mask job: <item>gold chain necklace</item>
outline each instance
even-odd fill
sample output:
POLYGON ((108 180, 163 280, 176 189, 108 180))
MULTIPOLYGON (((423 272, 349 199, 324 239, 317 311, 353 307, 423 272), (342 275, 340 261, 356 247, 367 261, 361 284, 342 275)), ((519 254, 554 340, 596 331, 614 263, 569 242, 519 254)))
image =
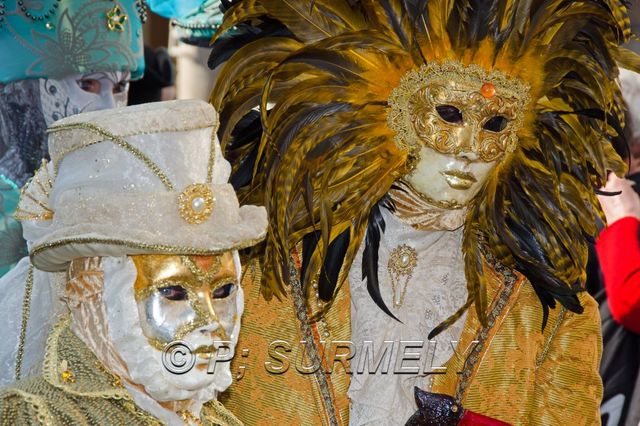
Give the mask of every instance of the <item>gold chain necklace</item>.
POLYGON ((393 302, 394 308, 398 308, 402 306, 404 302, 408 284, 413 275, 414 270, 417 265, 417 253, 415 249, 405 244, 403 244, 393 249, 390 255, 387 267, 389 272, 393 297, 393 302), (400 295, 398 293, 398 288, 401 288, 400 295))

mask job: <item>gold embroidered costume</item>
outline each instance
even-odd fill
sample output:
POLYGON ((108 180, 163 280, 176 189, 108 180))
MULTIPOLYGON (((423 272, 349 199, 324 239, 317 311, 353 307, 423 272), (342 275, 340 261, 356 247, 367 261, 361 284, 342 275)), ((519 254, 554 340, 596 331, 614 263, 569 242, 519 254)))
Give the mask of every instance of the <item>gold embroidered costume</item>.
MULTIPOLYGON (((483 328, 476 315, 470 312, 455 355, 447 365, 447 374, 435 377, 433 391, 458 396, 464 406, 490 416, 506 420, 513 424, 543 425, 562 424, 570 417, 575 424, 592 425, 599 422, 599 402, 602 397, 602 386, 598 372, 601 352, 601 341, 598 308, 594 300, 585 293, 579 295, 586 311, 579 315, 558 307, 550 312, 549 325, 541 332, 542 312, 535 303, 537 296, 525 278, 501 267, 508 280, 494 272, 490 272, 489 288, 489 319, 495 306, 496 312, 488 328, 483 328), (478 354, 465 363, 474 340, 482 340, 478 354)), ((243 371, 241 380, 236 380, 220 400, 247 425, 294 424, 348 424, 349 401, 346 394, 350 378, 339 363, 334 364, 332 374, 301 374, 294 363, 300 362, 303 367, 315 364, 309 359, 298 361, 303 349, 296 343, 308 338, 301 330, 309 328, 317 353, 336 351, 333 342, 350 341, 348 286, 335 300, 333 308, 326 317, 326 327, 321 323, 308 323, 304 309, 296 310, 294 303, 300 303, 300 284, 297 277, 293 277, 288 299, 266 301, 260 293, 258 272, 249 272, 243 282, 247 305, 243 319, 243 330, 238 346, 249 349, 250 357, 235 357, 231 371, 243 371), (265 367, 265 362, 277 362, 269 353, 270 344, 279 340, 291 343, 290 364, 283 374, 275 374, 265 367), (325 328, 331 330, 331 340, 322 335, 325 328)), ((329 353, 323 360, 321 371, 329 371, 333 354, 329 353)), ((252 264, 253 271, 260 268, 252 264)))
POLYGON ((227 11, 218 36, 233 28, 239 42, 219 38, 213 48, 211 65, 221 70, 210 100, 222 116, 219 135, 227 157, 232 159, 234 185, 244 201, 264 204, 269 214, 269 233, 261 255, 262 284, 250 283, 241 345, 250 346, 255 361, 235 360, 248 368, 242 380, 235 384, 225 402, 248 425, 277 421, 308 424, 424 424, 436 409, 424 401, 435 401, 448 416, 444 424, 457 424, 469 416, 485 416, 496 424, 597 424, 602 389, 597 369, 601 351, 599 320, 595 302, 583 292, 588 237, 596 235, 595 218, 601 215, 594 190, 610 171, 622 173, 625 167, 611 145, 622 141, 622 113, 617 64, 640 69, 640 59, 620 46, 631 37, 626 5, 620 0, 595 0, 530 2, 507 0, 313 0, 306 1, 238 0, 227 11), (416 414, 407 413, 406 380, 373 374, 361 379, 329 364, 306 375, 294 370, 275 375, 265 371, 264 360, 273 368, 273 339, 304 343, 304 363, 321 364, 330 341, 371 339, 379 344, 397 332, 429 341, 452 330, 457 350, 448 353, 447 373, 411 378, 418 404, 416 414), (418 258, 399 273, 387 257, 405 244, 418 258), (454 272, 464 271, 465 294, 459 294, 454 272), (452 311, 444 300, 455 294, 458 304, 452 311), (461 233, 459 244, 437 242, 461 233), (364 285, 371 300, 360 297, 364 285), (419 319, 415 309, 429 308, 419 319), (433 250, 423 244, 433 239, 433 250))
MULTIPOLYGON (((0 391, 0 425, 75 425, 87 423, 117 425, 131 424, 161 426, 162 422, 150 414, 138 408, 117 377, 109 373, 92 352, 69 328, 70 319, 67 317, 58 324, 49 338, 43 371, 43 376, 32 378, 0 391), (64 369, 62 360, 66 361, 64 369)), ((203 425, 237 426, 242 424, 218 401, 211 401, 204 405, 201 417, 203 425)))

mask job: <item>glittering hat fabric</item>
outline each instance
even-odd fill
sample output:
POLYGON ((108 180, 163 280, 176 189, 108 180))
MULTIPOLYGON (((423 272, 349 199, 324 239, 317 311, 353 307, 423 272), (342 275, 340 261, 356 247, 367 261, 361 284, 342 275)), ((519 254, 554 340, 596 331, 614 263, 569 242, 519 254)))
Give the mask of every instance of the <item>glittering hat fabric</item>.
POLYGON ((143 0, 44 0, 40 1, 26 0, 0 0, 0 64, 0 84, 30 78, 59 78, 72 74, 102 71, 131 71, 133 79, 140 78, 144 70, 144 56, 142 38, 142 21, 147 13, 143 0))
POLYGON ((214 109, 207 103, 196 100, 163 102, 77 115, 57 122, 49 129, 51 162, 43 166, 25 188, 16 215, 23 221, 24 235, 30 243, 30 253, 34 266, 45 271, 65 270, 70 261, 80 257, 146 254, 172 254, 205 255, 252 246, 264 238, 267 224, 265 208, 253 206, 240 206, 233 188, 228 182, 231 167, 223 157, 216 137, 217 117, 214 109))

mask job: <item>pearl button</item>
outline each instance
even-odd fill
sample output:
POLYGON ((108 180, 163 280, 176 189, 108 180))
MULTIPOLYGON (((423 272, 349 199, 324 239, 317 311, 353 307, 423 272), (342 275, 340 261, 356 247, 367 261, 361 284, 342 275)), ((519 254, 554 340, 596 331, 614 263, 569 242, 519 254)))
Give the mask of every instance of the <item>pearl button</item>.
POLYGON ((197 197, 193 199, 191 203, 192 207, 195 212, 200 212, 204 209, 205 205, 205 201, 203 197, 197 197))

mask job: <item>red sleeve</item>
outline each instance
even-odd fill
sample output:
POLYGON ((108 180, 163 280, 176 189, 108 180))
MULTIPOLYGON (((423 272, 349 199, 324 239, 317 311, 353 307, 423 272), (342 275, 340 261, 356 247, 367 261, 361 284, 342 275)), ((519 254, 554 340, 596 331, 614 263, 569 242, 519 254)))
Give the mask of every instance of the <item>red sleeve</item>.
POLYGON ((610 310, 613 317, 616 321, 635 333, 640 333, 640 241, 639 237, 640 221, 634 217, 625 217, 615 222, 601 233, 596 245, 599 260, 603 276, 610 310))
POLYGON ((460 421, 458 422, 457 426, 511 426, 510 424, 467 410, 466 409, 464 414, 460 421))

